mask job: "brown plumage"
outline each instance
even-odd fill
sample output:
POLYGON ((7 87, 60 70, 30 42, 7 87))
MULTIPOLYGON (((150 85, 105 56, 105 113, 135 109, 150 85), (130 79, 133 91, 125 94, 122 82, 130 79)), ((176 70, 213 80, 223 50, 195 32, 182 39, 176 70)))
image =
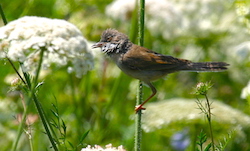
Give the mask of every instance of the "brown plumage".
POLYGON ((150 86, 152 93, 144 102, 135 109, 137 113, 140 109, 144 109, 142 106, 155 95, 157 91, 151 82, 167 75, 167 74, 179 71, 188 71, 199 72, 197 71, 212 72, 223 71, 227 69, 228 64, 224 62, 193 62, 188 60, 176 58, 169 56, 157 53, 144 47, 139 46, 132 43, 125 34, 121 33, 116 30, 112 29, 108 29, 103 32, 100 41, 92 46, 94 48, 100 47, 102 51, 108 55, 117 65, 123 72, 130 76, 140 80, 150 86))

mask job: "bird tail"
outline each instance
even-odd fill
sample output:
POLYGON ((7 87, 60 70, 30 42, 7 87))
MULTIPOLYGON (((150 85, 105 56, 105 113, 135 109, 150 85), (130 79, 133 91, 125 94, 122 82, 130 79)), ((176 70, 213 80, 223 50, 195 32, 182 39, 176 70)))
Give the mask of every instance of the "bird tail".
POLYGON ((189 63, 185 66, 182 67, 184 68, 180 69, 186 71, 203 72, 201 71, 206 72, 218 72, 226 70, 227 68, 226 66, 230 65, 224 62, 191 62, 189 63))

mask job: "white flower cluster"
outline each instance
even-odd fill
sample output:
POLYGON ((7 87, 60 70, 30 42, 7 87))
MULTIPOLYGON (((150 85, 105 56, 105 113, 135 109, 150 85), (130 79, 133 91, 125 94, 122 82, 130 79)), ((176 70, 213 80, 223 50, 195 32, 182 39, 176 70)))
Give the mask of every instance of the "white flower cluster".
POLYGON ((34 73, 40 59, 40 52, 43 48, 44 54, 42 65, 42 69, 47 69, 53 64, 60 67, 68 65, 68 72, 75 72, 77 77, 80 77, 93 68, 93 57, 88 48, 86 39, 82 35, 80 31, 77 27, 70 23, 64 20, 44 18, 44 17, 27 16, 11 22, 5 26, 0 28, 0 58, 8 57, 11 61, 20 61, 23 65, 23 69, 28 72, 34 73))
POLYGON ((98 145, 94 145, 94 147, 91 147, 91 145, 89 145, 85 148, 84 148, 80 151, 126 151, 123 147, 122 145, 117 147, 116 149, 116 147, 112 147, 112 144, 109 144, 104 147, 106 148, 102 148, 102 147, 98 145))
MULTIPOLYGON (((155 130, 169 127, 173 126, 170 124, 182 123, 197 124, 197 123, 201 124, 205 122, 204 118, 204 114, 201 114, 201 110, 197 109, 197 104, 195 99, 190 99, 174 98, 167 101, 163 101, 151 103, 146 107, 147 109, 144 114, 143 119, 143 129, 147 132, 151 132, 155 130)), ((228 105, 221 102, 213 100, 211 106, 211 110, 213 117, 213 122, 215 122, 232 127, 248 127, 250 123, 250 116, 245 114, 239 110, 233 108, 228 105)), ((201 103, 205 106, 204 102, 201 103)))
MULTIPOLYGON (((229 8, 229 6, 233 3, 229 1, 219 0, 158 0, 147 0, 145 4, 146 6, 146 20, 145 24, 152 33, 156 35, 162 34, 164 38, 168 39, 171 38, 181 36, 181 35, 196 31, 213 30, 222 29, 228 25, 234 18, 235 12, 234 14, 230 12, 224 11, 229 8), (218 29, 213 27, 218 26, 218 29)), ((117 0, 107 6, 106 10, 106 14, 111 17, 115 19, 124 20, 128 19, 129 14, 131 14, 135 8, 136 0, 117 0)))

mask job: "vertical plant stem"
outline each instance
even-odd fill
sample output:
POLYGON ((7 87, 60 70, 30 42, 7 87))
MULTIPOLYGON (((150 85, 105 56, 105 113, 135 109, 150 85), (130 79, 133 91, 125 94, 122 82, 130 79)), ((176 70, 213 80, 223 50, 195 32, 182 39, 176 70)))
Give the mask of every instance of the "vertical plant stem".
MULTIPOLYGON (((24 124, 26 120, 27 113, 29 106, 27 106, 27 109, 24 105, 24 110, 20 124, 18 128, 17 135, 17 136, 12 145, 11 150, 14 151, 16 150, 17 146, 23 130, 24 126, 24 124)), ((18 76, 26 86, 30 88, 29 86, 31 85, 27 85, 27 84, 20 74, 11 60, 6 56, 6 58, 14 70, 17 74, 18 76)), ((3 10, 2 7, 1 3, 0 5, 0 14, 2 18, 4 25, 8 25, 6 24, 8 23, 3 10)), ((31 99, 29 97, 28 105, 31 99)), ((31 141, 30 142, 31 144, 31 141)), ((31 146, 32 148, 32 145, 31 146)))
MULTIPOLYGON (((36 87, 38 84, 38 79, 41 68, 43 57, 43 53, 44 55, 45 48, 41 48, 40 59, 39 61, 37 70, 36 75, 33 81, 31 82, 30 76, 25 72, 23 72, 24 76, 27 86, 29 93, 27 104, 30 104, 30 101, 33 100, 37 109, 37 110, 42 122, 47 135, 52 145, 52 148, 56 151, 58 151, 57 147, 50 131, 49 124, 42 107, 37 97, 36 92, 36 87)), ((23 131, 24 124, 26 120, 27 112, 29 105, 28 105, 26 110, 25 108, 23 116, 18 130, 18 134, 17 138, 14 143, 12 147, 12 151, 15 151, 17 147, 18 142, 21 135, 22 129, 23 131)), ((21 65, 22 67, 22 64, 21 65)))
POLYGON ((23 130, 25 121, 26 121, 27 114, 27 110, 28 109, 24 108, 24 112, 22 116, 21 122, 20 122, 17 133, 17 137, 15 139, 13 144, 12 145, 11 149, 12 151, 16 151, 17 146, 23 130))
POLYGON ((0 13, 5 26, 7 23, 8 23, 6 18, 4 14, 4 12, 2 8, 2 5, 0 3, 0 13))
POLYGON ((26 133, 27 133, 29 141, 30 149, 30 151, 34 151, 34 148, 32 142, 32 137, 31 126, 29 123, 28 128, 28 129, 26 133))
MULTIPOLYGON (((42 107, 36 95, 36 87, 38 83, 38 79, 41 68, 45 47, 42 47, 41 49, 40 58, 37 70, 36 75, 34 79, 33 84, 31 84, 29 76, 24 72, 24 76, 26 80, 26 81, 24 80, 15 67, 11 60, 7 57, 6 57, 9 62, 22 81, 27 87, 29 89, 30 95, 29 93, 28 104, 33 99, 36 106, 41 119, 45 129, 46 133, 48 136, 54 150, 57 151, 58 151, 57 147, 50 132, 48 125, 49 125, 45 115, 42 107)), ((24 115, 23 113, 22 119, 20 125, 18 129, 18 135, 15 141, 12 146, 12 150, 15 151, 17 147, 18 142, 25 123, 27 114, 28 106, 27 109, 24 109, 24 115)), ((0 14, 5 25, 7 24, 7 20, 4 14, 4 12, 1 5, 0 6, 0 14)), ((30 138, 30 143, 32 143, 31 140, 30 138)), ((31 146, 32 148, 32 145, 31 146)))
POLYGON ((139 10, 140 8, 139 15, 139 36, 138 34, 139 38, 138 44, 141 46, 145 45, 144 44, 144 22, 145 8, 145 0, 140 0, 139 10))
POLYGON ((42 64, 43 57, 45 49, 45 47, 41 47, 40 59, 39 62, 36 74, 33 85, 32 84, 31 92, 31 96, 29 97, 32 97, 36 106, 38 112, 42 122, 47 135, 51 143, 52 147, 55 151, 58 151, 57 147, 51 133, 48 125, 49 125, 42 107, 36 95, 36 87, 38 83, 38 79, 40 71, 42 64))
MULTIPOLYGON (((140 151, 141 149, 141 139, 142 135, 141 124, 141 118, 142 114, 141 110, 136 114, 135 123, 135 151, 140 151)), ((139 14, 139 39, 138 44, 141 46, 143 46, 144 42, 144 22, 145 4, 145 0, 140 0, 139 9, 140 9, 139 14)), ((137 96, 136 105, 140 105, 142 102, 142 87, 143 89, 142 83, 140 80, 138 86, 138 91, 137 96)))
MULTIPOLYGON (((141 149, 141 139, 142 135, 141 124, 141 118, 142 114, 140 109, 136 115, 135 122, 135 151, 140 151, 141 149)), ((142 100, 142 94, 143 86, 141 81, 139 81, 138 86, 139 84, 137 92, 137 100, 136 104, 139 105, 141 104, 142 100)))
POLYGON ((25 85, 26 85, 26 82, 25 81, 20 74, 16 68, 11 60, 6 56, 6 57, 8 61, 11 65, 13 69, 14 69, 18 76, 25 85))
POLYGON ((33 94, 33 99, 35 104, 37 108, 37 110, 42 121, 46 134, 48 137, 51 143, 52 147, 55 151, 58 151, 57 147, 54 140, 52 136, 48 125, 48 121, 46 119, 44 112, 40 103, 35 94, 33 94))
POLYGON ((212 146, 212 150, 215 151, 214 140, 212 128, 211 119, 212 114, 211 111, 211 105, 206 94, 205 95, 207 107, 207 112, 208 110, 207 117, 209 125, 209 129, 211 138, 212 146))

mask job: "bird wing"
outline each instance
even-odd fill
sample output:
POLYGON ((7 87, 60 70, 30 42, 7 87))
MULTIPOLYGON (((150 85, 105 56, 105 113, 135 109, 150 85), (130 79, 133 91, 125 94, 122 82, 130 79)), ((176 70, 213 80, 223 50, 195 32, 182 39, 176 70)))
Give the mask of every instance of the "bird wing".
POLYGON ((133 45, 130 50, 125 53, 123 58, 122 62, 130 68, 136 70, 174 70, 179 68, 180 66, 185 65, 190 61, 182 59, 175 58, 171 56, 168 56, 160 54, 148 49, 137 45, 133 45))

